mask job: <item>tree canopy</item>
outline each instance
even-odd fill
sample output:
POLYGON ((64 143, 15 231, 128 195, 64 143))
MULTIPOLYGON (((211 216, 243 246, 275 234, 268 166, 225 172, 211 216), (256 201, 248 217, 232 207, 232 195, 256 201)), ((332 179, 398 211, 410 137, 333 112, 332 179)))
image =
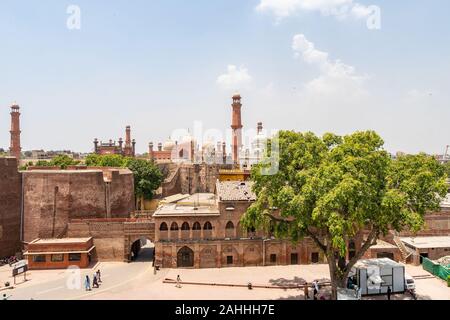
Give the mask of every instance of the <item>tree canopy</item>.
POLYGON ((91 154, 86 157, 85 162, 86 165, 92 167, 92 166, 103 167, 127 167, 127 163, 129 160, 129 158, 124 157, 120 155, 105 155, 91 154))
MULTIPOLYGON (((38 166, 43 166, 43 167, 47 166, 58 167, 62 169, 66 169, 69 166, 73 165, 77 165, 81 162, 79 160, 75 160, 69 156, 64 154, 63 155, 59 155, 55 157, 49 161, 41 160, 37 161, 35 165, 38 166)), ((25 170, 29 165, 34 165, 32 164, 34 163, 30 162, 25 166, 25 170)))
POLYGON ((127 162, 127 166, 134 174, 135 193, 137 197, 141 197, 145 199, 152 199, 155 190, 162 184, 163 176, 159 168, 152 163, 146 160, 140 159, 129 159, 127 162))
POLYGON ((445 163, 444 166, 446 172, 449 179, 450 179, 450 161, 449 161, 445 163))
POLYGON ((257 199, 242 218, 243 225, 247 227, 268 228, 274 226, 275 237, 296 241, 309 236, 326 257, 329 265, 334 297, 338 286, 345 286, 348 275, 352 267, 375 242, 378 237, 393 229, 399 231, 405 229, 417 231, 423 226, 425 213, 430 210, 439 210, 441 200, 447 190, 444 168, 432 157, 423 154, 402 156, 394 160, 383 148, 384 142, 378 134, 372 131, 358 132, 345 136, 340 136, 329 133, 320 138, 312 133, 299 133, 291 131, 281 131, 272 143, 277 142, 280 150, 272 150, 270 156, 279 160, 279 171, 272 175, 264 175, 262 169, 269 165, 262 163, 252 168, 252 178, 257 199), (359 236, 363 240, 355 255, 350 261, 346 261, 347 245, 348 241, 359 236))

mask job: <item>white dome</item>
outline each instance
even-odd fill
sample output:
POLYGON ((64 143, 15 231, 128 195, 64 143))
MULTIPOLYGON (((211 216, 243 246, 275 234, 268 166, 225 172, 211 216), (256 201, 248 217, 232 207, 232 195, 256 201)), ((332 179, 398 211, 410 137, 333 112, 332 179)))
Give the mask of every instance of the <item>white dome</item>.
POLYGON ((169 138, 163 145, 163 150, 166 151, 172 151, 174 149, 175 145, 175 143, 169 138))

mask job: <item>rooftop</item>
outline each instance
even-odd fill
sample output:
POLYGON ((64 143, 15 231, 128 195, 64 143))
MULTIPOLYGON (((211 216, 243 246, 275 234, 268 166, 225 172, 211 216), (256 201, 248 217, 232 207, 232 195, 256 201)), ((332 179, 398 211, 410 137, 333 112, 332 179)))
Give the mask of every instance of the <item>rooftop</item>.
POLYGON ((88 242, 91 238, 90 237, 87 237, 83 238, 64 238, 40 239, 36 239, 30 243, 37 244, 54 244, 79 243, 84 243, 88 242))
POLYGON ((392 244, 382 240, 377 240, 377 244, 370 247, 372 249, 398 249, 398 247, 392 244))
POLYGON ((400 238, 402 242, 411 247, 419 249, 434 248, 450 248, 450 236, 431 236, 429 237, 404 237, 400 238))
POLYGON ((364 268, 376 266, 377 267, 399 267, 403 266, 403 265, 392 260, 388 258, 379 258, 377 259, 369 259, 359 260, 355 265, 356 268, 364 268))
POLYGON ((219 182, 216 183, 217 193, 220 201, 256 201, 256 195, 252 190, 253 182, 249 181, 227 181, 219 182))
POLYGON ((198 194, 188 195, 179 194, 168 197, 162 200, 159 208, 155 212, 153 216, 158 217, 193 216, 219 216, 220 214, 217 205, 216 196, 211 193, 196 193, 198 194))

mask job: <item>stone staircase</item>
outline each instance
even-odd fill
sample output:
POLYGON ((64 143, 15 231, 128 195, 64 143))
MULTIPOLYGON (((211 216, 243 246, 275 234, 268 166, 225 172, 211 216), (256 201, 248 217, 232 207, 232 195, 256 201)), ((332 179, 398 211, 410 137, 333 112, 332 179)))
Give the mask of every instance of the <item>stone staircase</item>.
POLYGON ((393 235, 393 240, 395 244, 399 249, 401 253, 402 259, 402 263, 406 264, 408 260, 409 257, 415 254, 416 253, 412 250, 407 248, 401 240, 397 231, 391 231, 392 237, 393 235))

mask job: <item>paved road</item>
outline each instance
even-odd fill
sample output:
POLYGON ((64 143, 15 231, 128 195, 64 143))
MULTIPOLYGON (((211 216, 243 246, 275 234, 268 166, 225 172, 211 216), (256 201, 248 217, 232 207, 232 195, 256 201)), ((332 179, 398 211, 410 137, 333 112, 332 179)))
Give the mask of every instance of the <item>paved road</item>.
POLYGON ((30 282, 22 286, 19 286, 5 293, 12 296, 8 300, 64 300, 83 299, 106 291, 119 290, 134 282, 139 282, 139 278, 145 275, 153 275, 153 265, 152 261, 153 255, 153 248, 143 248, 138 258, 135 262, 127 264, 125 263, 101 263, 94 269, 82 269, 78 271, 68 270, 58 275, 60 276, 53 276, 51 280, 34 284, 30 282), (93 288, 92 291, 86 291, 84 287, 84 280, 87 274, 92 279, 93 273, 98 267, 101 271, 102 275, 102 282, 99 288, 93 288))

